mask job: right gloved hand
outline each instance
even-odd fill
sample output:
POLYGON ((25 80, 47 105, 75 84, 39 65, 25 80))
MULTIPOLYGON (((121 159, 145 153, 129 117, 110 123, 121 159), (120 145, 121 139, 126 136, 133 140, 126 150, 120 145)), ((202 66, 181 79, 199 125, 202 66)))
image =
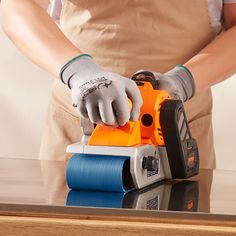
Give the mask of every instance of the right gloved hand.
POLYGON ((168 92, 172 99, 179 99, 183 101, 184 102, 192 98, 195 94, 195 84, 192 73, 189 70, 189 69, 182 65, 177 65, 177 66, 170 70, 165 73, 153 72, 149 72, 142 70, 137 71, 134 76, 142 75, 143 74, 147 76, 147 77, 151 77, 155 80, 156 80, 158 85, 158 89, 162 90, 166 90, 168 92))
POLYGON ((60 75, 62 82, 68 85, 71 90, 72 101, 81 116, 85 118, 89 118, 91 122, 98 124, 103 124, 115 126, 118 125, 123 125, 130 120, 136 121, 138 119, 142 102, 142 98, 138 88, 134 81, 131 80, 112 72, 105 71, 100 67, 96 63, 89 55, 83 54, 69 61, 62 69, 60 75), (128 97, 132 102, 132 111, 130 108, 128 101, 128 97))
POLYGON ((172 69, 164 74, 156 72, 153 72, 154 75, 159 84, 159 89, 168 91, 168 92, 172 98, 173 99, 179 99, 183 101, 184 102, 192 98, 195 94, 195 83, 192 75, 188 68, 182 65, 178 65, 172 69))

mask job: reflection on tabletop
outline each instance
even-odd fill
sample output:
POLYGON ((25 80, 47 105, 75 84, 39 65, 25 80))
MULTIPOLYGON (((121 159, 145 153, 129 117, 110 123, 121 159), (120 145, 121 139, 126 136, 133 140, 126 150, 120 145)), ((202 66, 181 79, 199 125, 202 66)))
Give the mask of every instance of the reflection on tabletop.
POLYGON ((8 159, 0 158, 0 203, 32 205, 33 204, 45 206, 45 205, 62 206, 69 205, 74 207, 79 206, 102 207, 143 209, 147 210, 192 211, 217 213, 222 214, 236 214, 236 171, 212 170, 200 170, 200 174, 188 180, 183 181, 177 180, 167 180, 140 190, 131 191, 126 193, 91 192, 77 191, 70 191, 66 184, 66 180, 65 176, 67 163, 60 161, 45 161, 17 159, 8 159))
POLYGON ((140 190, 135 190, 124 193, 116 192, 107 192, 85 191, 78 191, 72 190, 68 193, 66 205, 70 206, 87 206, 92 207, 115 208, 129 208, 142 210, 155 210, 178 211, 187 211, 196 212, 198 203, 198 181, 180 181, 178 182, 170 182, 164 183, 164 182, 150 186, 140 190))
POLYGON ((41 165, 44 183, 47 204, 58 205, 62 205, 63 201, 68 206, 80 206, 114 208, 127 208, 151 210, 187 211, 191 211, 210 212, 210 199, 209 199, 212 180, 212 170, 201 170, 201 174, 193 179, 189 180, 171 180, 163 181, 140 190, 135 190, 124 193, 88 191, 81 191, 69 190, 66 184, 65 174, 66 170, 66 162, 64 165, 60 165, 60 168, 56 168, 53 162, 42 161, 41 165))

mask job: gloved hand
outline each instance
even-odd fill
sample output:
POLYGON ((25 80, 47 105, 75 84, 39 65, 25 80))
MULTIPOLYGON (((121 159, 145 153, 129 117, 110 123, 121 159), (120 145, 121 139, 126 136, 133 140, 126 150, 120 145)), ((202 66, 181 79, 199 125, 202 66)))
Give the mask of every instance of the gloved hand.
POLYGON ((81 116, 85 118, 89 118, 91 122, 115 126, 118 125, 124 125, 129 119, 134 121, 138 119, 142 102, 142 98, 138 88, 134 81, 121 76, 115 73, 109 72, 104 70, 92 59, 90 55, 83 54, 68 62, 62 69, 60 75, 62 82, 68 85, 71 90, 72 101, 81 116), (130 108, 128 101, 128 97, 132 102, 132 111, 130 108))
POLYGON ((193 77, 190 71, 185 67, 181 65, 177 65, 176 67, 169 71, 163 74, 162 73, 154 72, 153 73, 158 82, 160 91, 161 90, 165 90, 169 93, 173 100, 174 99, 180 99, 183 101, 189 100, 190 99, 194 96, 195 92, 195 85, 193 77))

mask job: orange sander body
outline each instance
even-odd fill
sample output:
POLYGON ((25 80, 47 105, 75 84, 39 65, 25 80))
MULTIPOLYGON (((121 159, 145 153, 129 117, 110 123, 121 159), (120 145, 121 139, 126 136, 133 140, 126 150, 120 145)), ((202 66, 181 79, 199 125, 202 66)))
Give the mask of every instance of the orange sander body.
POLYGON ((131 183, 132 187, 141 188, 164 179, 185 179, 198 174, 199 166, 199 155, 196 141, 192 137, 188 125, 182 101, 180 100, 172 100, 167 92, 158 89, 158 82, 151 72, 144 71, 136 74, 132 78, 136 83, 140 91, 143 101, 138 121, 130 121, 123 126, 115 127, 100 125, 93 126, 88 120, 83 122, 84 137, 82 142, 74 144, 68 146, 67 151, 73 153, 77 153, 91 155, 91 154, 113 156, 129 156, 129 166, 125 171, 131 172, 125 177, 129 176, 130 180, 126 182, 131 183))

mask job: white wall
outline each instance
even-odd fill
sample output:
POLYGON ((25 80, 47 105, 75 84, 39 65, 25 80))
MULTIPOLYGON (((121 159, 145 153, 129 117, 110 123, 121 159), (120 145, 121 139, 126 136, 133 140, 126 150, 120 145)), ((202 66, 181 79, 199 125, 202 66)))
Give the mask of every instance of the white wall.
MULTIPOLYGON (((36 158, 38 153, 42 128, 50 92, 50 88, 52 80, 49 75, 32 64, 20 54, 0 30, 0 121, 0 157, 32 158, 36 158)), ((236 110, 235 106, 236 102, 236 76, 218 85, 213 87, 214 103, 214 115, 213 119, 215 139, 215 146, 217 158, 217 168, 224 169, 236 169, 236 157, 234 148, 236 137, 235 131, 236 129, 236 110)))
POLYGON ((0 30, 0 110, 0 157, 34 158, 36 158, 38 153, 40 141, 40 137, 42 130, 45 114, 49 97, 49 93, 52 80, 49 75, 33 65, 17 51, 13 45, 0 30))
POLYGON ((236 144, 236 75, 229 79, 213 87, 212 91, 213 91, 214 104, 213 115, 214 139, 216 153, 217 163, 217 168, 222 169, 236 170, 236 154, 235 150, 236 144))

